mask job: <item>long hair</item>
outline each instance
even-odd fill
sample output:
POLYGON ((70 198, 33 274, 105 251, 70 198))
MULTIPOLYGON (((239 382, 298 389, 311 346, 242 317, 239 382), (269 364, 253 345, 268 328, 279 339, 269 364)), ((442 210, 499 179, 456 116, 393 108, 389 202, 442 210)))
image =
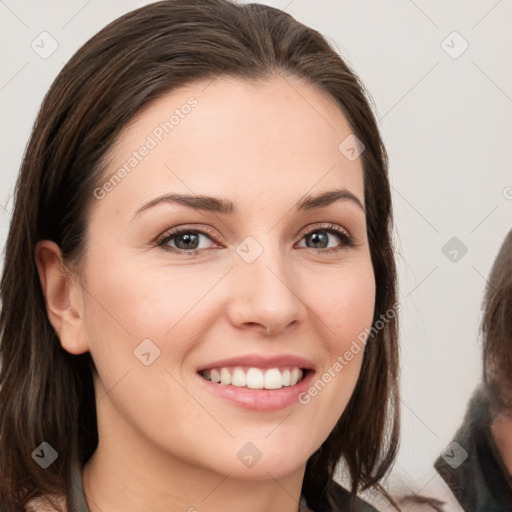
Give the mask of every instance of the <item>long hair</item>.
POLYGON ((504 413, 508 416, 512 416, 512 229, 503 242, 491 270, 487 284, 482 308, 483 312, 481 327, 481 332, 483 340, 483 383, 491 408, 491 414, 504 413))
MULTIPOLYGON (((301 78, 320 90, 327 92, 345 115, 355 136, 366 146, 360 157, 363 166, 368 243, 376 281, 374 324, 397 304, 396 272, 392 240, 393 226, 388 168, 388 159, 371 106, 372 102, 361 81, 320 33, 302 24, 283 11, 259 4, 238 5, 227 0, 173 0, 157 2, 133 11, 113 21, 83 45, 59 73, 43 101, 26 149, 15 190, 14 208, 5 251, 5 261, 0 291, 3 303, 0 318, 0 339, 3 362, 0 374, 0 501, 8 512, 18 510, 32 497, 61 493, 70 496, 70 468, 75 459, 83 465, 96 449, 98 438, 90 353, 74 356, 63 349, 48 318, 34 257, 35 244, 44 238, 58 243, 66 263, 78 263, 85 252, 85 231, 95 189, 105 178, 105 158, 121 130, 142 108, 176 88, 197 81, 228 75, 249 80, 263 80, 278 76, 301 78), (58 451, 58 459, 44 471, 32 458, 32 453, 44 440, 58 451)), ((360 376, 346 409, 328 438, 307 462, 302 491, 314 510, 330 510, 332 477, 337 463, 343 459, 350 474, 352 493, 376 485, 392 466, 398 446, 399 421, 398 378, 398 320, 395 315, 366 343, 360 376)))

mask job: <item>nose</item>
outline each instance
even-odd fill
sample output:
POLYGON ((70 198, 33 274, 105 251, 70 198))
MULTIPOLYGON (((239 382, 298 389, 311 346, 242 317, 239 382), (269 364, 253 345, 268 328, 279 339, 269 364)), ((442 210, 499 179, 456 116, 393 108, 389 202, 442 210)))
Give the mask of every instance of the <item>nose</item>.
POLYGON ((235 268, 230 274, 230 299, 228 303, 228 318, 232 324, 239 329, 260 331, 267 336, 274 336, 293 328, 303 321, 307 313, 306 305, 300 294, 300 282, 285 254, 277 248, 271 250, 267 243, 263 251, 255 260, 250 263, 242 257, 237 256, 235 268))

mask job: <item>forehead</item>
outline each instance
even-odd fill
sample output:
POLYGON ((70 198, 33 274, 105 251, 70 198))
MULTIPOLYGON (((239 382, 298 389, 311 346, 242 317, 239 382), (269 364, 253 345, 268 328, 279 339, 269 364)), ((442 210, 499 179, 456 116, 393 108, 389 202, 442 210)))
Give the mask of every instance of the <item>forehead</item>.
POLYGON ((301 80, 279 76, 256 82, 229 77, 218 78, 212 81, 193 83, 169 92, 142 110, 123 130, 111 152, 103 183, 110 182, 109 191, 100 207, 133 212, 141 202, 162 193, 175 192, 218 195, 247 203, 269 199, 268 206, 275 205, 276 193, 283 202, 296 201, 297 197, 314 189, 323 190, 344 186, 363 199, 364 194, 361 159, 349 160, 340 152, 339 145, 352 131, 341 110, 328 94, 301 80))

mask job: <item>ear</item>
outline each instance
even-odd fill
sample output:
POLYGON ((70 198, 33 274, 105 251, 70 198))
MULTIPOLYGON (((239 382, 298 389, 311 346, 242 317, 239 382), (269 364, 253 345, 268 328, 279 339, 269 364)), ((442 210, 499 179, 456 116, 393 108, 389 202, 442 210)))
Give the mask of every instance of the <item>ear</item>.
POLYGON ((46 306, 48 317, 58 336, 62 347, 71 354, 81 354, 89 350, 83 323, 83 299, 82 290, 77 277, 64 264, 60 248, 54 241, 44 240, 36 243, 35 258, 46 306))

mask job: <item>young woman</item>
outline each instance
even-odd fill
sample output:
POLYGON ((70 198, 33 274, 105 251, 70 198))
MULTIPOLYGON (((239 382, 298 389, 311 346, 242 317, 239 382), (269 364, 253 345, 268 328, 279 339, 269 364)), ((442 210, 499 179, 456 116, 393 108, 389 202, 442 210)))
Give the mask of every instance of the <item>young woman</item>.
POLYGON ((134 511, 293 511, 374 510, 356 496, 360 490, 376 488, 394 460, 398 442, 397 311, 395 265, 391 239, 392 215, 386 153, 362 83, 321 35, 281 11, 258 4, 239 5, 223 0, 157 2, 119 17, 87 42, 69 61, 50 88, 38 115, 19 175, 2 279, 0 406, 0 502, 3 510, 134 511), (332 479, 339 463, 350 478, 348 490, 332 479))

